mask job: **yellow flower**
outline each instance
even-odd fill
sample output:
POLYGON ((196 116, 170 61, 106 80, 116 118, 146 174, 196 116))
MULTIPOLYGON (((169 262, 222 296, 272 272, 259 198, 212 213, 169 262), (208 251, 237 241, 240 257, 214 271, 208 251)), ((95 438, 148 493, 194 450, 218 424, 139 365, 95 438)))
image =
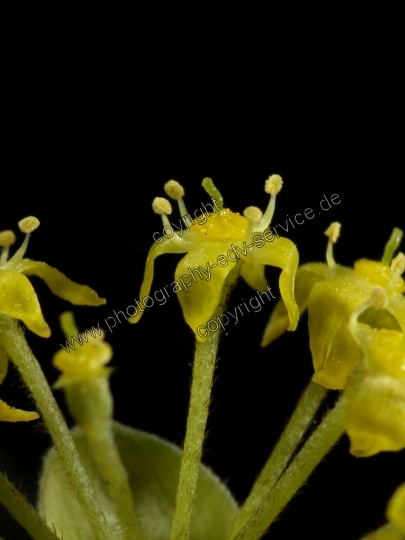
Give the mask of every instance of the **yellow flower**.
POLYGON ((106 301, 98 296, 95 291, 86 286, 80 285, 71 281, 59 271, 43 262, 38 262, 23 258, 28 244, 30 233, 39 226, 39 222, 36 218, 31 217, 23 219, 19 223, 20 229, 27 234, 23 244, 11 259, 7 261, 9 245, 16 239, 12 231, 3 231, 0 235, 0 246, 4 248, 0 261, 0 312, 13 318, 19 319, 31 330, 42 337, 50 337, 50 329, 43 317, 36 293, 26 276, 36 275, 45 281, 54 294, 75 304, 96 306, 104 304, 106 301))
MULTIPOLYGON (((395 228, 387 245, 381 262, 362 259, 356 262, 353 269, 336 264, 333 257, 332 246, 339 234, 340 224, 335 223, 325 232, 329 238, 327 253, 327 263, 310 263, 300 266, 297 271, 295 292, 300 314, 308 307, 309 321, 310 345, 315 372, 314 381, 330 389, 342 389, 346 386, 348 378, 354 367, 362 359, 362 351, 355 342, 348 328, 349 318, 354 309, 368 300, 375 286, 384 287, 389 299, 386 309, 376 310, 370 307, 361 314, 359 320, 375 328, 383 328, 405 332, 405 298, 402 294, 405 290, 405 284, 400 275, 403 271, 405 257, 401 254, 391 261, 394 252, 400 243, 403 232, 395 228)), ((274 309, 264 334, 262 345, 267 345, 283 333, 287 327, 287 311, 281 299, 274 309)))
MULTIPOLYGON (((243 216, 223 208, 223 198, 210 179, 205 178, 202 185, 212 198, 211 211, 206 213, 201 210, 201 214, 194 213, 194 219, 189 215, 183 201, 184 190, 178 182, 172 180, 165 184, 165 190, 169 197, 178 201, 181 217, 178 223, 171 225, 167 216, 172 211, 170 202, 163 198, 156 198, 152 205, 155 212, 161 214, 163 222, 163 236, 157 237, 149 252, 143 281, 140 294, 141 302, 146 307, 148 302, 153 276, 154 262, 157 256, 167 253, 186 253, 179 263, 175 273, 175 281, 170 285, 178 295, 185 319, 194 332, 197 339, 201 341, 206 337, 200 329, 213 316, 224 297, 227 279, 238 263, 241 276, 255 289, 260 292, 266 291, 267 283, 264 275, 265 265, 277 266, 282 269, 279 281, 280 291, 286 306, 289 330, 295 330, 298 320, 298 308, 294 298, 294 279, 298 263, 298 253, 295 245, 288 239, 276 236, 268 229, 274 212, 276 195, 281 190, 282 180, 278 175, 273 175, 265 182, 265 190, 270 196, 270 202, 264 215, 257 207, 247 207, 243 216), (173 226, 179 231, 174 233, 173 226)), ((133 324, 139 320, 144 310, 138 304, 139 310, 129 319, 133 324)))
POLYGON ((104 376, 108 377, 112 373, 112 368, 103 367, 111 360, 113 353, 112 349, 109 344, 104 342, 104 333, 102 330, 98 331, 93 327, 92 331, 87 331, 81 334, 77 331, 72 312, 66 312, 61 315, 60 319, 62 328, 69 343, 66 343, 66 347, 58 351, 53 358, 53 365, 63 373, 54 384, 54 388, 60 388, 78 382, 82 382, 93 377, 104 376))

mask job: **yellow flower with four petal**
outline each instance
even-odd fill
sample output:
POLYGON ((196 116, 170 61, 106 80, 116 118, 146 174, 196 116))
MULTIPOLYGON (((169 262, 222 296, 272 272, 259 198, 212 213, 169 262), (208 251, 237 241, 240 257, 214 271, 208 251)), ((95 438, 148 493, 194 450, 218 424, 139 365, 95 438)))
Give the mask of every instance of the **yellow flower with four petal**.
MULTIPOLYGON (((8 259, 10 246, 15 242, 15 234, 9 230, 0 232, 0 247, 3 248, 0 258, 0 313, 22 321, 32 331, 42 337, 49 337, 51 331, 44 319, 38 299, 34 289, 26 276, 36 275, 45 281, 54 294, 75 304, 99 306, 106 303, 105 299, 100 298, 95 291, 88 287, 71 281, 61 272, 45 263, 34 261, 24 258, 30 235, 39 225, 38 219, 31 216, 20 220, 19 225, 20 230, 26 234, 24 241, 12 258, 8 259)), ((0 419, 8 421, 30 420, 38 417, 37 413, 30 413, 11 408, 0 399, 0 419)), ((7 374, 8 358, 0 348, 0 384, 7 374)))
MULTIPOLYGON (((266 291, 267 283, 264 273, 266 264, 281 268, 279 283, 280 291, 287 310, 288 330, 295 330, 298 320, 298 308, 294 298, 294 280, 298 262, 298 252, 296 246, 288 239, 276 236, 269 229, 275 206, 275 199, 282 186, 282 178, 273 174, 265 183, 265 190, 270 196, 270 202, 264 215, 257 207, 249 207, 245 209, 244 216, 222 207, 223 199, 211 179, 205 178, 202 185, 211 197, 217 210, 211 204, 212 210, 204 223, 202 219, 193 220, 185 207, 183 199, 184 190, 178 182, 171 180, 165 184, 165 190, 169 197, 178 201, 181 217, 187 229, 174 234, 170 237, 164 236, 156 239, 148 254, 144 278, 140 293, 141 302, 149 297, 153 276, 154 262, 157 256, 167 253, 186 253, 177 266, 175 274, 174 290, 178 295, 185 319, 200 342, 204 339, 198 330, 201 326, 206 324, 214 314, 223 299, 228 278, 239 263, 240 274, 250 286, 260 292, 266 291)), ((167 216, 172 212, 170 201, 163 198, 156 198, 152 205, 155 212, 162 215, 163 227, 173 231, 167 216)), ((128 320, 134 324, 140 319, 143 309, 128 320)))

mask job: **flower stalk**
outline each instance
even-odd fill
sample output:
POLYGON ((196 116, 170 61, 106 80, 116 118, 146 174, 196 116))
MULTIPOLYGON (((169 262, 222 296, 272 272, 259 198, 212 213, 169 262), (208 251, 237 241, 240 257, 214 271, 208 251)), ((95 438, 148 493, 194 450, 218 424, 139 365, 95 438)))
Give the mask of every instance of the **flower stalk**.
POLYGON ((175 511, 170 540, 186 540, 189 532, 193 507, 196 491, 207 420, 209 409, 212 384, 215 367, 219 335, 219 330, 210 333, 204 342, 196 342, 196 348, 194 362, 190 401, 183 455, 181 464, 175 511))
POLYGON ((273 489, 269 489, 259 505, 231 538, 233 540, 259 540, 297 492, 305 483, 313 471, 345 432, 347 413, 352 398, 357 389, 358 373, 343 394, 336 405, 326 416, 315 431, 308 439, 303 447, 275 485, 273 489))
POLYGON ((324 399, 327 393, 327 389, 315 383, 310 382, 300 399, 294 412, 280 438, 260 474, 256 480, 248 497, 242 507, 233 525, 229 538, 233 538, 255 512, 257 508, 261 507, 268 498, 269 494, 279 480, 306 432, 311 424, 316 413, 324 399))
POLYGON ((44 520, 35 510, 25 497, 8 479, 6 475, 0 472, 0 503, 4 505, 10 513, 27 532, 33 540, 60 540, 54 531, 49 528, 44 520))

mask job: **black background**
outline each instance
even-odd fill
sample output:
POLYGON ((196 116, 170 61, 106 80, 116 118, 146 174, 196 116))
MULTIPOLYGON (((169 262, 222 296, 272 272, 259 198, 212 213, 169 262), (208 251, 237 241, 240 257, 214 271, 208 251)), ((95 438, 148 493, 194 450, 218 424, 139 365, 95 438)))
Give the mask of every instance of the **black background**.
MULTIPOLYGON (((201 53, 202 70, 176 71, 171 55, 159 57, 158 65, 145 60, 141 52, 126 53, 124 61, 106 49, 95 54, 90 44, 82 56, 66 49, 56 62, 45 43, 40 56, 25 50, 23 64, 10 70, 5 114, 0 229, 13 228, 22 216, 37 215, 42 225, 32 236, 26 256, 56 267, 73 280, 90 286, 109 302, 103 307, 74 307, 74 311, 80 330, 101 323, 116 310, 123 310, 138 297, 148 248, 152 243, 152 234, 161 228, 160 218, 151 211, 152 198, 164 195, 163 183, 174 177, 185 186, 187 207, 193 211, 209 200, 200 183, 205 176, 211 176, 225 198, 225 206, 240 214, 248 204, 265 208, 268 200, 262 183, 272 172, 282 174, 285 183, 278 199, 273 224, 311 207, 316 216, 287 234, 298 246, 301 262, 323 261, 326 245, 323 232, 331 221, 342 221, 342 233, 334 253, 339 264, 350 265, 358 258, 379 259, 393 226, 404 227, 402 123, 394 77, 389 81, 372 76, 350 83, 330 71, 315 82, 303 63, 295 67, 289 82, 261 66, 253 67, 248 62, 242 74, 237 61, 227 60, 218 72, 212 72, 201 53), (322 197, 338 193, 341 203, 325 212, 318 207, 322 197)), ((204 460, 226 482, 238 501, 242 502, 312 374, 306 316, 302 317, 296 334, 287 334, 265 350, 258 346, 271 309, 267 305, 260 313, 245 315, 221 340, 204 460)), ((112 385, 117 421, 157 434, 181 446, 184 435, 193 351, 193 336, 184 321, 177 299, 173 293, 166 305, 149 308, 138 325, 120 324, 107 339, 114 349, 112 385)), ((405 452, 360 459, 349 456, 346 435, 271 529, 272 540, 292 538, 301 532, 313 539, 355 539, 384 522, 385 505, 394 488, 404 479, 405 452)), ((0 464, 33 502, 42 457, 51 441, 39 424, 0 424, 0 464)), ((50 361, 64 338, 58 324, 58 314, 72 306, 57 297, 37 278, 31 279, 53 334, 46 341, 27 331, 26 336, 51 384, 58 376, 50 361)), ((13 368, 0 388, 1 398, 14 406, 30 408, 30 401, 13 368)), ((167 255, 157 260, 153 291, 171 282, 179 256, 167 255)), ((1 511, 0 532, 8 539, 25 537, 6 514, 1 511)), ((243 282, 231 293, 230 308, 254 295, 243 282)), ((269 268, 268 279, 276 292, 278 271, 269 268)), ((55 397, 67 415, 60 390, 55 397)))

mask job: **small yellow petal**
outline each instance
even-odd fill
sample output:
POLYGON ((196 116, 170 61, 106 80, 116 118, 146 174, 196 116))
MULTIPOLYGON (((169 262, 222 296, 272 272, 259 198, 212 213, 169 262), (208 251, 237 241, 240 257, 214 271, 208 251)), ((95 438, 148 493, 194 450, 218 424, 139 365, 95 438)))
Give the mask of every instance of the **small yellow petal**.
POLYGON ((27 276, 36 275, 44 280, 54 294, 77 305, 86 305, 99 306, 105 304, 106 300, 98 296, 96 292, 87 286, 78 284, 67 278, 63 273, 43 262, 34 261, 27 259, 23 259, 17 267, 17 271, 27 276))
POLYGON ((288 313, 289 321, 288 330, 294 331, 298 323, 299 315, 299 309, 294 297, 294 284, 298 263, 298 252, 294 243, 287 238, 279 237, 266 244, 261 247, 254 246, 248 252, 247 256, 242 256, 243 260, 247 260, 252 263, 274 266, 281 268, 282 270, 279 280, 279 284, 280 292, 288 313))
POLYGON ((350 404, 347 421, 347 432, 351 441, 350 453, 358 457, 368 457, 383 451, 398 451, 405 448, 405 379, 397 379, 388 375, 367 375, 361 382, 360 388, 350 404))
POLYGON ((241 276, 253 289, 257 291, 261 292, 265 292, 268 284, 265 276, 265 265, 251 263, 246 259, 241 270, 241 276))
POLYGON ((43 318, 39 302, 36 294, 29 280, 25 276, 13 271, 4 270, 0 270, 0 312, 11 317, 21 320, 30 330, 42 337, 49 337, 51 332, 49 327, 43 318))
POLYGON ((355 342, 346 323, 337 331, 332 341, 330 349, 323 365, 321 369, 315 369, 315 373, 312 379, 315 382, 329 389, 339 390, 346 387, 349 377, 355 367, 361 360, 363 356, 363 352, 355 342))
MULTIPOLYGON (((329 267, 323 263, 309 263, 299 267, 296 274, 295 285, 295 298, 299 308, 299 313, 302 314, 308 306, 309 297, 315 284, 322 280, 329 271, 329 267)), ((280 299, 273 311, 264 333, 261 345, 266 346, 283 334, 287 330, 289 323, 288 314, 283 299, 280 299)))
POLYGON ((18 409, 8 406, 4 401, 0 400, 0 421, 16 422, 23 421, 29 421, 37 419, 40 416, 35 412, 31 412, 18 409))
POLYGON ((229 250, 229 245, 219 241, 206 241, 200 243, 185 256, 178 264, 175 274, 175 280, 179 285, 178 297, 182 308, 185 319, 196 335, 197 340, 203 340, 198 330, 199 325, 206 325, 213 315, 221 300, 226 279, 235 266, 237 262, 229 262, 225 267, 217 266, 213 269, 209 268, 220 255, 226 255, 229 250))
MULTIPOLYGON (((140 293, 140 304, 142 305, 143 300, 148 296, 152 285, 154 270, 154 263, 156 258, 160 255, 168 253, 184 253, 190 250, 193 243, 189 241, 190 231, 185 231, 181 243, 175 240, 163 238, 161 242, 153 244, 149 251, 146 263, 145 271, 140 293)), ((141 317, 145 307, 139 308, 134 316, 129 318, 128 321, 132 323, 137 323, 141 317)), ((196 236, 191 232, 191 237, 196 236)))

